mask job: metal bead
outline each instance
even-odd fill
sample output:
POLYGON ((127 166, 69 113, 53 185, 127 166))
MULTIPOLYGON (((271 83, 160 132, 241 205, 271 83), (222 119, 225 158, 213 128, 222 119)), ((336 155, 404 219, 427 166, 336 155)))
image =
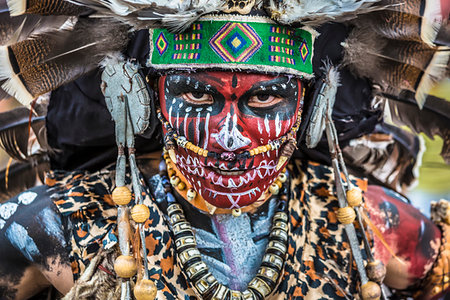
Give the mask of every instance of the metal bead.
POLYGON ((353 223, 356 217, 356 214, 353 208, 351 207, 342 207, 344 208, 339 208, 336 213, 337 219, 343 224, 349 224, 353 223))
POLYGON ((139 281, 138 281, 135 287, 134 288, 134 295, 137 300, 154 300, 156 297, 157 289, 156 285, 152 280, 148 279, 143 279, 139 281))
POLYGON ((112 198, 113 202, 117 205, 127 205, 131 200, 131 196, 132 198, 131 192, 128 187, 124 186, 120 186, 115 188, 112 193, 112 198))
POLYGON ((184 190, 186 188, 186 184, 184 182, 180 181, 177 186, 178 189, 180 190, 184 190))
POLYGON ((386 274, 386 268, 382 262, 378 260, 376 260, 368 263, 366 267, 367 274, 370 280, 371 280, 375 282, 380 283, 383 281, 386 274))
POLYGON ((150 213, 149 209, 146 205, 142 204, 136 204, 131 210, 131 216, 134 221, 138 223, 142 223, 149 219, 150 213))
POLYGON ((137 270, 137 266, 134 257, 125 255, 121 255, 116 258, 114 265, 114 269, 117 275, 122 278, 130 278, 134 276, 136 274, 137 270))
POLYGON ((370 281, 369 280, 366 284, 362 285, 361 289, 362 299, 365 300, 376 300, 380 299, 381 295, 381 290, 380 286, 377 283, 370 281))
POLYGON ((187 192, 187 200, 189 201, 193 201, 195 198, 197 194, 195 190, 191 188, 191 190, 190 188, 187 192))
POLYGON ((347 199, 348 204, 353 207, 361 205, 362 201, 362 193, 361 189, 357 188, 353 188, 346 193, 347 199))
POLYGON ((173 187, 176 187, 180 181, 180 178, 174 175, 175 176, 171 176, 170 179, 170 183, 171 183, 173 187))
POLYGON ((233 209, 232 211, 232 215, 235 217, 239 217, 242 213, 241 209, 240 208, 238 209, 233 209))
POLYGON ((269 188, 269 192, 273 194, 273 195, 277 195, 279 192, 279 186, 277 184, 273 183, 269 188))

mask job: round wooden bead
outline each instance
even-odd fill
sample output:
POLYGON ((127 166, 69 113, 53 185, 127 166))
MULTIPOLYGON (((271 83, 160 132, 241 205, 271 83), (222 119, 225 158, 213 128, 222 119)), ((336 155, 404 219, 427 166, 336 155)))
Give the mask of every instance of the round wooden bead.
POLYGON ((131 210, 131 216, 134 221, 138 223, 142 223, 149 219, 150 214, 149 209, 146 205, 142 204, 136 204, 131 210))
POLYGON ((368 263, 366 267, 367 274, 370 280, 371 280, 378 283, 382 282, 386 274, 386 269, 384 265, 381 261, 377 260, 368 263))
POLYGON ((137 267, 135 259, 131 256, 121 255, 116 258, 114 265, 114 269, 117 275, 122 278, 129 278, 133 277, 136 273, 137 271, 137 267))
POLYGON ((135 287, 134 288, 134 295, 137 300, 153 300, 156 298, 157 288, 155 284, 152 280, 148 279, 143 279, 139 281, 138 281, 135 287))
POLYGON ((362 201, 362 190, 356 187, 354 188, 353 188, 346 193, 347 199, 348 204, 353 207, 361 205, 362 201))
POLYGON ((232 211, 232 215, 235 217, 239 217, 242 213, 241 209, 233 209, 232 211))
POLYGON ((191 188, 191 190, 190 188, 187 192, 187 200, 189 201, 193 201, 195 199, 196 195, 197 194, 195 190, 191 188))
POLYGON ((120 186, 115 188, 112 193, 112 198, 113 202, 117 205, 127 205, 131 200, 131 196, 132 198, 131 192, 128 187, 124 186, 120 186))
POLYGON ((277 184, 273 183, 269 188, 269 192, 273 194, 273 195, 277 195, 279 192, 279 186, 277 184))
POLYGON ((365 300, 376 300, 380 299, 381 295, 381 290, 380 286, 377 283, 370 281, 369 280, 366 284, 362 285, 361 289, 362 299, 365 300))
POLYGON ((180 178, 174 175, 175 176, 170 177, 170 182, 174 188, 175 187, 176 187, 180 181, 180 178))
POLYGON ((353 223, 356 217, 356 214, 353 208, 351 207, 342 207, 344 208, 339 208, 337 212, 336 213, 337 219, 343 224, 349 224, 353 223))

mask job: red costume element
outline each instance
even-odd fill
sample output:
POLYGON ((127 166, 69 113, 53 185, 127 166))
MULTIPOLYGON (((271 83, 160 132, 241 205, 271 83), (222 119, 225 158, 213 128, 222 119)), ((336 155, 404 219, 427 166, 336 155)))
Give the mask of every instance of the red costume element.
POLYGON ((367 208, 370 215, 370 219, 382 234, 382 237, 391 249, 387 249, 383 244, 379 238, 375 237, 375 254, 376 258, 381 260, 387 266, 388 271, 385 283, 392 287, 402 289, 410 286, 417 282, 429 272, 438 253, 441 238, 441 234, 438 228, 428 219, 424 216, 413 206, 402 200, 402 196, 388 189, 377 186, 369 186, 366 195, 367 208))
POLYGON ((287 134, 296 121, 302 98, 302 84, 298 79, 265 75, 225 72, 205 72, 200 74, 170 75, 162 77, 159 82, 161 111, 166 119, 179 135, 185 136, 187 140, 203 149, 220 155, 204 157, 181 147, 176 148, 176 165, 184 176, 199 194, 208 202, 216 207, 233 209, 248 206, 260 198, 279 174, 276 168, 281 151, 277 149, 251 156, 247 152, 260 146, 265 146, 287 134))

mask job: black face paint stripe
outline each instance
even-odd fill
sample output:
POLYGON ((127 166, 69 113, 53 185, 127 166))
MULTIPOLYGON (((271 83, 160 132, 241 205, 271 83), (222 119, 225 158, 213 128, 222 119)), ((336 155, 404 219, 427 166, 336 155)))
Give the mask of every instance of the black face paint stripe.
POLYGON ((232 78, 232 87, 235 88, 237 87, 238 81, 236 74, 234 74, 232 78))

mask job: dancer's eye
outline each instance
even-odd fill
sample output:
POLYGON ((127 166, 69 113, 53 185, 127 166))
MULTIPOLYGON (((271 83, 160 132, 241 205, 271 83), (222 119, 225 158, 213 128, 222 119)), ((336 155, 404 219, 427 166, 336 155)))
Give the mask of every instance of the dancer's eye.
POLYGON ((284 98, 282 97, 277 96, 268 94, 256 94, 258 95, 251 96, 248 101, 248 106, 253 107, 262 108, 274 106, 284 100, 284 98))
POLYGON ((192 104, 199 105, 213 104, 213 99, 212 95, 206 93, 200 92, 188 92, 190 93, 185 93, 181 94, 181 97, 187 102, 192 104))

